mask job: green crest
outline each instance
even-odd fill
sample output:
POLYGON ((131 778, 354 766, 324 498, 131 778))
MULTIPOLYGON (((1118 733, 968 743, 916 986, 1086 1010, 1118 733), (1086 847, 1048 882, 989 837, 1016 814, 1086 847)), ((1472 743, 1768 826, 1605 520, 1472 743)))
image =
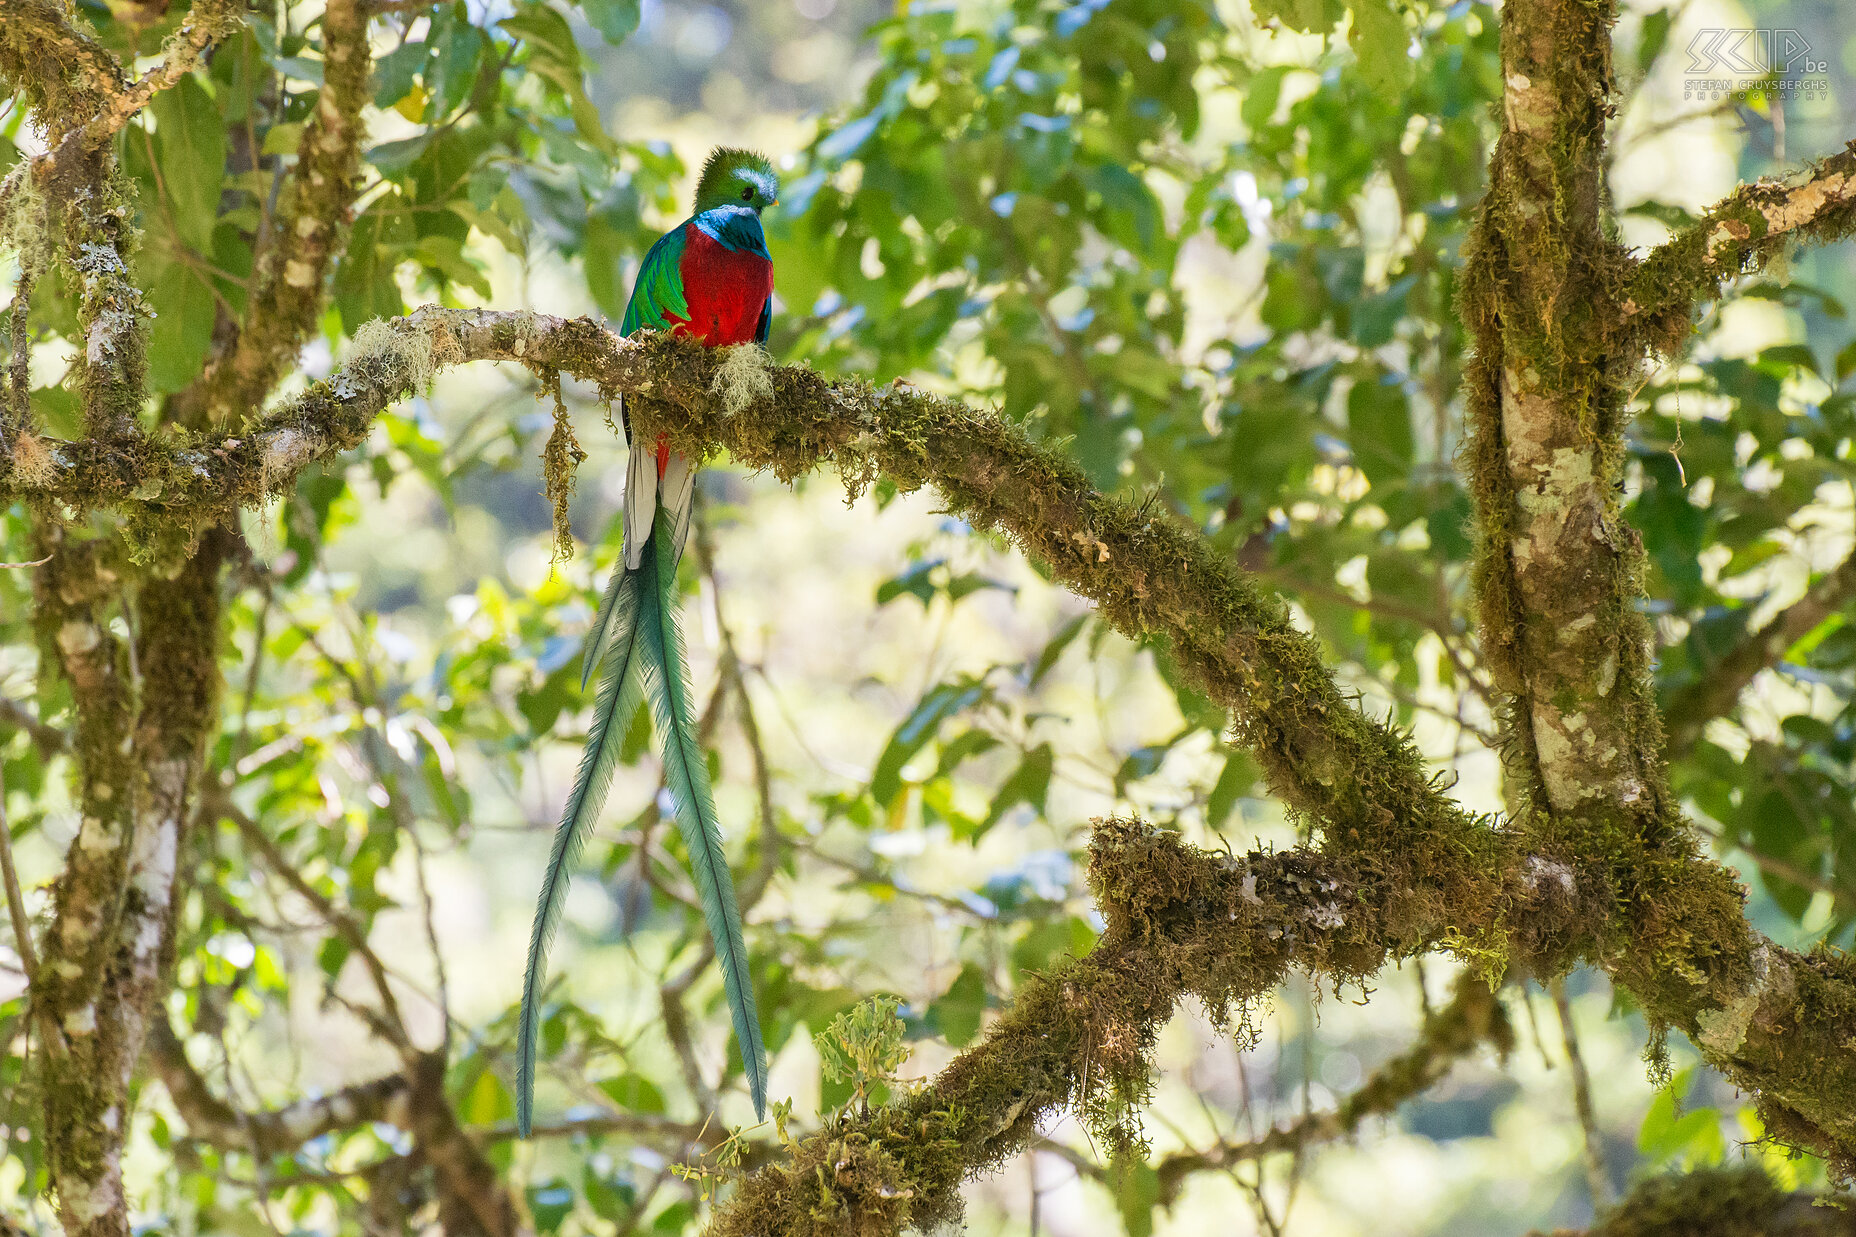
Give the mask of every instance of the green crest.
POLYGON ((756 152, 732 148, 716 148, 705 162, 696 192, 695 210, 698 214, 721 207, 733 205, 745 206, 757 212, 777 203, 779 183, 772 165, 766 157, 756 152))

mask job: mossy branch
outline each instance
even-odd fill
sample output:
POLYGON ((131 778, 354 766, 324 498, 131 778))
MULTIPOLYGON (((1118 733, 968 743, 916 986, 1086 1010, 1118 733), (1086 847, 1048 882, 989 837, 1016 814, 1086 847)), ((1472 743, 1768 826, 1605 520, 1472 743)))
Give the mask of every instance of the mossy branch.
POLYGON ((114 133, 151 101, 155 95, 170 88, 198 66, 207 49, 233 34, 242 23, 244 6, 239 0, 192 0, 185 21, 169 37, 162 50, 162 59, 109 102, 99 115, 85 126, 84 140, 94 144, 114 133))
MULTIPOLYGON (((1705 858, 1666 781, 1661 724, 1650 673, 1650 639, 1640 608, 1645 564, 1641 540, 1620 512, 1628 384, 1643 362, 1643 338, 1624 327, 1625 286, 1634 266, 1607 231, 1602 183, 1603 145, 1610 111, 1612 0, 1542 0, 1502 8, 1503 130, 1492 161, 1491 184, 1463 253, 1462 312, 1476 348, 1466 374, 1470 434, 1465 453, 1478 515, 1476 582, 1486 653, 1510 702, 1503 723, 1530 848, 1563 865, 1604 925, 1596 959, 1641 1003, 1651 1023, 1678 1026, 1736 1083, 1756 1092, 1769 1132, 1826 1153, 1840 1174, 1856 1170, 1846 1119, 1856 1079, 1834 1037, 1849 1034, 1856 1011, 1850 961, 1841 954, 1796 955, 1774 947, 1746 924, 1743 892, 1729 872, 1705 858)), ((1744 236, 1714 220, 1699 242, 1718 264, 1755 236, 1844 226, 1848 168, 1828 171, 1804 194, 1752 186, 1734 199, 1761 221, 1744 236)))
POLYGON ((124 91, 123 69, 116 56, 76 23, 65 6, 52 0, 14 0, 0 24, 0 78, 10 91, 23 91, 40 124, 47 132, 54 118, 92 117, 124 91))
POLYGON ((1756 1165, 1707 1168, 1647 1178, 1588 1230, 1556 1230, 1552 1237, 1856 1237, 1856 1212, 1838 1206, 1819 1206, 1813 1195, 1783 1191, 1756 1165))
POLYGON ((383 408, 428 384, 439 367, 491 359, 557 369, 625 397, 642 433, 662 433, 696 459, 725 448, 738 463, 788 477, 831 463, 855 489, 884 474, 906 489, 935 485, 951 509, 980 527, 1002 529, 1129 636, 1164 635, 1210 696, 1233 711, 1235 736, 1258 753, 1279 793, 1310 820, 1359 881, 1386 891, 1372 946, 1376 957, 1444 944, 1490 969, 1515 963, 1541 976, 1584 956, 1596 958, 1657 1017, 1688 1032, 1733 1080, 1772 1099, 1771 1115, 1805 1145, 1842 1155, 1840 1096, 1856 1095, 1856 1063, 1840 1045, 1856 1028, 1856 982, 1842 957, 1793 955, 1749 932, 1730 875, 1691 851, 1665 853, 1642 881, 1638 915, 1616 928, 1610 887, 1589 881, 1570 855, 1524 852, 1522 835, 1463 813, 1432 780, 1405 738, 1364 716, 1338 688, 1311 638, 1293 628, 1281 600, 1266 595, 1199 537, 1167 517, 1094 491, 1073 463, 998 415, 908 389, 829 382, 802 366, 762 370, 773 391, 729 413, 714 384, 721 362, 709 349, 666 335, 623 340, 596 323, 520 312, 429 308, 365 330, 347 364, 234 439, 176 434, 119 454, 72 443, 56 451, 45 486, 17 493, 65 504, 76 514, 114 507, 136 535, 178 554, 196 530, 289 484, 301 469, 354 447, 383 408))
POLYGON ((31 999, 46 1014, 45 1141, 62 1222, 70 1237, 126 1237, 129 1229, 121 1160, 130 1117, 130 1085, 170 962, 182 843, 208 735, 217 723, 218 577, 224 539, 210 539, 172 575, 151 580, 141 589, 128 641, 109 631, 110 612, 119 602, 128 612, 130 595, 120 566, 98 552, 102 542, 66 541, 54 525, 48 535, 48 562, 36 574, 38 625, 48 667, 69 679, 78 717, 73 749, 81 822, 53 891, 53 917, 31 999))
MULTIPOLYGON (((1141 1139, 1133 1114, 1149 1095, 1150 1054, 1157 1034, 1182 999, 1196 996, 1216 1021, 1247 1026, 1249 1005, 1278 986, 1292 968, 1338 983, 1360 981, 1384 965, 1391 920, 1401 914, 1396 887, 1361 876, 1356 866, 1309 849, 1238 857, 1201 851, 1135 820, 1100 821, 1092 838, 1090 878, 1108 925, 1092 952, 1027 980, 1004 1015, 924 1089, 866 1116, 843 1113, 792 1149, 788 1159, 747 1177, 711 1221, 710 1237, 889 1235, 909 1225, 925 1231, 958 1216, 960 1181, 996 1166, 1035 1141, 1041 1121, 1060 1108, 1071 1108, 1109 1151, 1138 1149, 1141 1139)), ((1414 949, 1445 929, 1442 918, 1401 924, 1414 949)))
POLYGON ((254 255, 256 286, 232 347, 211 362, 197 392, 188 393, 182 402, 199 404, 209 425, 236 425, 258 408, 294 360, 323 313, 328 275, 345 247, 360 174, 360 147, 365 135, 361 112, 370 99, 371 53, 367 33, 370 12, 362 0, 329 0, 321 17, 324 81, 311 119, 302 133, 296 165, 282 186, 277 217, 264 246, 254 255))
POLYGON ((1717 295, 1730 279, 1762 268, 1792 244, 1830 243, 1856 232, 1856 141, 1845 150, 1786 178, 1762 180, 1743 186, 1647 256, 1629 277, 1620 306, 1629 338, 1669 356, 1681 355, 1692 333, 1692 314, 1698 302, 1717 295))

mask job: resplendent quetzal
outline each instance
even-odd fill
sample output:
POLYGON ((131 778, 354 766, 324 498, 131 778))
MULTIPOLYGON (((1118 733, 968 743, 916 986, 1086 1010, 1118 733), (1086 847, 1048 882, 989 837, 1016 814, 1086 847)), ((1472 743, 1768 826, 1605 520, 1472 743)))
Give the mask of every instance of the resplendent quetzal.
MULTIPOLYGON (((764 1119, 766 1062, 737 902, 721 841, 676 614, 676 570, 689 528, 695 464, 663 443, 639 443, 621 409, 630 449, 623 515, 623 549, 586 642, 581 687, 604 667, 586 747, 556 835, 535 918, 525 977, 518 1048, 517 1123, 523 1138, 530 1134, 541 975, 572 867, 603 803, 629 718, 641 695, 649 700, 662 749, 663 773, 719 962, 755 1110, 764 1119)), ((772 266, 759 215, 777 200, 778 180, 765 157, 740 149, 717 149, 703 166, 692 217, 654 243, 641 265, 622 325, 623 335, 646 327, 689 335, 712 347, 765 342, 771 319, 772 266)))

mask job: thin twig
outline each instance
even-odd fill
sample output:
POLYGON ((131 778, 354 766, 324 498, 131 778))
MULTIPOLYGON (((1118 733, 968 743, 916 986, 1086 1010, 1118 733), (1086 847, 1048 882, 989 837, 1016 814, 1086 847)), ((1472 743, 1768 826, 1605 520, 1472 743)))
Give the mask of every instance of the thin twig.
POLYGON ((30 988, 36 981, 37 959, 12 852, 5 802, 4 771, 0 766, 0 877, 4 878, 6 899, 20 959, 30 988))
POLYGON ((299 896, 305 899, 348 944, 367 969, 381 1003, 383 1018, 366 1018, 377 1032, 404 1055, 416 1056, 384 965, 373 950, 362 925, 305 880, 291 861, 255 821, 222 795, 213 807, 236 825, 245 840, 263 859, 267 867, 299 896))
POLYGON ((1581 1052, 1570 1003, 1566 993, 1563 977, 1555 976, 1548 985, 1559 1019, 1569 1066, 1575 1107, 1581 1127, 1584 1168, 1594 1212, 1601 1212, 1613 1201, 1614 1195, 1602 1154, 1602 1135, 1596 1118, 1589 1077, 1581 1052))

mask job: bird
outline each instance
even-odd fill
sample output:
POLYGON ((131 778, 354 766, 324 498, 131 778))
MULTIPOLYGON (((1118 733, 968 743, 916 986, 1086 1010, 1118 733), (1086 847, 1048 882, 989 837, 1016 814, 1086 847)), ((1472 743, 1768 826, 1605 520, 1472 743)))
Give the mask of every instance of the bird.
MULTIPOLYGON (((620 419, 630 448, 623 508, 623 547, 586 640, 582 661, 582 691, 597 670, 602 674, 584 752, 555 836, 532 928, 518 1032, 517 1122, 521 1137, 531 1136, 541 980, 572 867, 603 804, 629 717, 641 697, 649 701, 660 746, 664 779, 715 949, 757 1119, 765 1120, 767 1065, 737 901, 723 848, 677 618, 676 570, 689 531, 695 464, 662 439, 640 443, 621 404, 620 419)), ((778 202, 779 181, 767 157, 749 150, 719 147, 702 166, 691 217, 656 241, 642 261, 621 326, 623 336, 645 328, 688 336, 710 347, 765 344, 771 326, 773 275, 760 213, 778 202)))

